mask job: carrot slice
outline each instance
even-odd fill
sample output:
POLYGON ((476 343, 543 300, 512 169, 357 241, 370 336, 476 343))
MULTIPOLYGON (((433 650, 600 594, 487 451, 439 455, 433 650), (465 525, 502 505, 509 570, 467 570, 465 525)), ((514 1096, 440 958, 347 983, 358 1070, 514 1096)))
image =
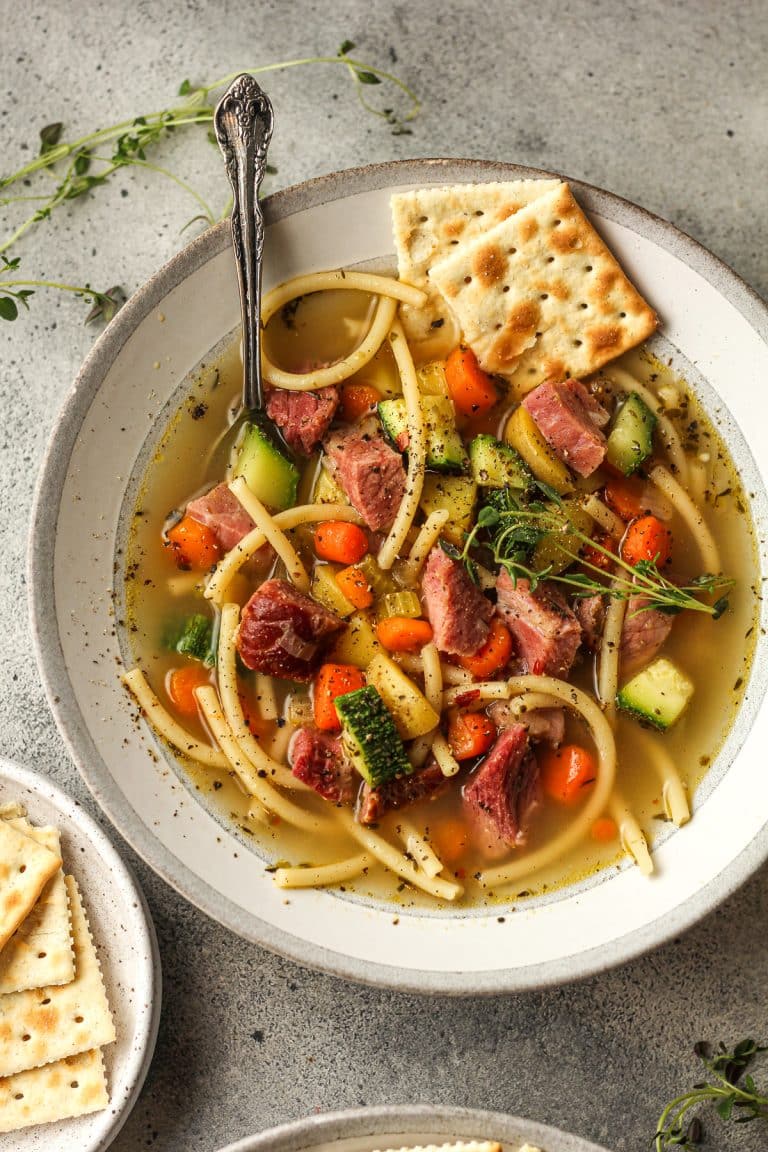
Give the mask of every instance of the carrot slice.
POLYGON ((479 367, 476 357, 470 348, 460 345, 450 353, 445 365, 445 376, 449 394, 458 413, 465 416, 479 415, 487 411, 497 403, 499 396, 490 377, 479 367))
POLYGON ((397 652, 406 652, 418 649, 431 642, 433 634, 430 624, 425 620, 406 617, 394 616, 379 621, 376 627, 376 634, 382 645, 390 651, 397 652))
POLYGON ((618 837, 618 827, 615 821, 607 816, 596 820, 592 826, 590 833, 592 839, 598 842, 607 843, 618 837))
MULTIPOLYGON (((614 567, 614 561, 596 546, 586 545, 581 549, 581 557, 586 563, 603 571, 612 572, 614 567)), ((607 534, 599 533, 593 538, 595 543, 615 555, 618 547, 617 542, 607 534)))
POLYGON ((209 683, 209 675, 207 671, 196 664, 190 664, 173 670, 169 673, 166 683, 166 689, 169 697, 177 712, 184 716, 195 716, 198 712, 198 704, 194 694, 195 689, 209 683))
POLYGON ((216 535, 211 529, 186 515, 168 531, 166 536, 178 566, 184 568, 206 570, 210 568, 218 561, 221 551, 216 535))
POLYGON ((459 664, 476 678, 485 680, 507 664, 512 654, 513 648, 513 643, 510 631, 497 616, 491 620, 488 638, 482 648, 472 656, 459 657, 459 664))
POLYGON ((627 530, 622 546, 622 559, 632 566, 641 561, 655 561, 659 569, 670 561, 672 542, 672 534, 668 527, 656 517, 649 514, 636 519, 627 530))
POLYGON ((358 525, 342 521, 329 521, 319 524, 314 536, 315 550, 318 557, 330 561, 351 565, 358 563, 368 553, 368 536, 358 525))
POLYGON ((374 598, 373 591, 364 573, 359 567, 351 566, 336 573, 335 579, 339 587, 351 604, 358 609, 365 609, 372 605, 374 598))
POLYGON ((350 423, 356 422, 373 411, 382 398, 380 393, 374 386, 365 384, 347 384, 342 389, 340 406, 342 419, 350 423))
POLYGON ((566 744, 559 748, 537 753, 538 757, 542 783, 545 793, 554 800, 567 805, 575 804, 584 795, 584 790, 595 782, 597 771, 594 758, 586 748, 575 744, 566 744))
POLYGON ((496 728, 491 719, 484 712, 454 712, 449 721, 447 739, 454 757, 458 760, 472 759, 481 756, 490 749, 496 738, 496 728))
POLYGON ((643 496, 645 485, 639 477, 612 476, 605 485, 604 494, 606 504, 624 521, 628 522, 642 515, 645 510, 643 496))
POLYGON ((467 828, 462 821, 455 819, 445 819, 430 825, 430 833, 432 844, 443 863, 452 864, 462 857, 467 848, 469 836, 467 828))
POLYGON ((328 663, 321 666, 315 678, 313 700, 315 725, 320 729, 326 731, 337 731, 342 728, 335 706, 336 697, 356 690, 365 686, 365 677, 361 671, 354 666, 328 663))

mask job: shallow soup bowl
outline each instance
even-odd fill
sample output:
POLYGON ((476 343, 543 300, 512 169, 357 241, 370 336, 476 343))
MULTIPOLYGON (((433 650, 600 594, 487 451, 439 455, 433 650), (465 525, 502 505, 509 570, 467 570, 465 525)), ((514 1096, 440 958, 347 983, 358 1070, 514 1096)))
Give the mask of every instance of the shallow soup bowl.
MULTIPOLYGON (((536 900, 478 909, 400 909, 323 890, 280 891, 251 843, 196 792, 181 766, 137 714, 118 677, 122 666, 133 661, 121 612, 125 536, 147 462, 201 363, 238 328, 239 308, 228 224, 206 232, 174 258, 127 303, 92 350, 60 415, 40 477, 30 547, 31 610, 38 661, 55 718, 91 791, 119 830, 152 867, 196 906, 239 934, 305 964, 363 981, 423 991, 460 994, 508 991, 562 982, 619 964, 682 931, 740 885, 768 855, 768 781, 761 752, 768 740, 765 627, 761 631, 740 711, 694 800, 695 819, 679 832, 666 826, 654 846, 655 875, 649 880, 628 863, 536 900)), ((665 343, 730 450, 749 496, 762 573, 768 568, 765 545, 768 399, 768 309, 727 267, 673 227, 610 194, 573 182, 576 196, 638 287, 662 318, 665 343)), ((274 195, 267 202, 266 289, 307 271, 362 265, 382 269, 394 267, 388 198, 393 190, 428 185, 544 176, 516 166, 465 161, 426 160, 368 167, 324 177, 274 195)))

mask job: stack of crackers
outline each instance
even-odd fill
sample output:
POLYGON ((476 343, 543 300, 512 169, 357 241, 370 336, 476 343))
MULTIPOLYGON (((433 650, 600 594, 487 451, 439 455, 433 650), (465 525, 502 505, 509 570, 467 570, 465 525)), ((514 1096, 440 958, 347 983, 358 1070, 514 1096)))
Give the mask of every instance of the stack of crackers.
POLYGON ((408 340, 427 349, 425 359, 436 346, 449 350, 463 338, 487 372, 505 377, 520 396, 547 380, 583 378, 648 337, 658 325, 656 315, 632 284, 577 203, 567 183, 545 179, 421 189, 393 195, 391 202, 399 278, 427 292, 427 304, 422 309, 400 309, 408 340))
POLYGON ((76 880, 63 872, 59 830, 51 826, 32 826, 20 804, 0 806, 0 1132, 83 1115, 106 1107, 109 1101, 101 1047, 114 1041, 115 1029, 105 990, 100 965, 76 880))

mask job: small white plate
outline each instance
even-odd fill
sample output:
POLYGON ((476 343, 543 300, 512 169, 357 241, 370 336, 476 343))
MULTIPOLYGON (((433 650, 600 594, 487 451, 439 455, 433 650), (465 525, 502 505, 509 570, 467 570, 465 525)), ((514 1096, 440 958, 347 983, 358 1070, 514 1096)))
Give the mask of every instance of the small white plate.
POLYGON ((224 1148, 219 1152, 372 1152, 376 1149, 393 1149, 474 1139, 499 1141, 505 1152, 516 1152, 527 1143, 547 1152, 607 1152, 595 1144, 545 1125, 513 1116, 471 1109, 428 1106, 384 1106, 316 1115, 247 1137, 224 1148))
POLYGON ((147 905, 133 876, 101 829, 73 800, 44 777, 0 757, 0 804, 15 800, 25 806, 32 824, 54 824, 60 829, 64 870, 78 882, 102 967, 108 998, 114 1015, 117 1040, 103 1049, 110 1102, 105 1110, 74 1119, 29 1127, 10 1134, 3 1146, 18 1152, 101 1152, 108 1148, 125 1122, 141 1090, 155 1048, 161 1005, 161 968, 156 936, 147 905))

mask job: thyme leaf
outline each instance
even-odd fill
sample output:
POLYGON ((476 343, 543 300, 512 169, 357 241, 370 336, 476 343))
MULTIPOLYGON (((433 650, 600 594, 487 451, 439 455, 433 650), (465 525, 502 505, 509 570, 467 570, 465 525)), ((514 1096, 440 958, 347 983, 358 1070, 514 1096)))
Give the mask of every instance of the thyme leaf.
MULTIPOLYGON (((395 134, 410 133, 409 123, 417 114, 421 105, 413 90, 393 73, 350 55, 356 45, 345 38, 335 55, 307 57, 243 68, 209 83, 197 84, 185 77, 178 87, 178 97, 169 107, 141 114, 73 139, 65 139, 63 122, 54 122, 41 128, 39 155, 0 180, 0 207, 15 207, 33 200, 37 206, 4 238, 0 238, 0 254, 7 252, 29 231, 52 217, 63 204, 95 193, 125 167, 144 168, 174 183, 194 199, 199 209, 193 220, 212 225, 229 213, 229 204, 217 213, 196 190, 174 172, 155 161, 155 152, 175 132, 188 129, 207 135, 215 143, 211 130, 215 106, 223 90, 242 72, 260 74, 313 65, 341 66, 350 76, 358 99, 367 111, 384 120, 395 134), (405 109, 399 114, 391 107, 379 108, 367 99, 365 93, 371 86, 386 86, 405 101, 405 109), (48 178, 55 175, 53 189, 48 178)), ((59 289, 90 298, 94 305, 88 319, 107 319, 119 305, 115 288, 99 293, 88 287, 41 280, 21 281, 0 280, 0 319, 15 320, 35 287, 59 289)), ((12 264, 5 259, 0 274, 12 271, 12 264)))
POLYGON ((644 602, 638 613, 656 609, 673 615, 687 609, 702 612, 717 620, 729 606, 727 596, 721 595, 713 604, 701 599, 702 594, 713 595, 733 587, 734 581, 727 577, 707 573, 696 576, 683 585, 674 584, 659 568, 656 560, 642 560, 633 565, 579 528, 569 514, 568 507, 559 495, 546 485, 537 482, 533 490, 546 497, 546 502, 514 493, 511 489, 493 490, 486 494, 487 503, 480 508, 476 523, 457 556, 465 565, 470 576, 475 578, 473 554, 479 545, 487 546, 497 566, 505 568, 513 581, 522 578, 529 580, 532 591, 544 578, 571 588, 577 599, 599 594, 625 600, 642 595, 644 602), (533 559, 536 546, 546 538, 551 538, 568 564, 563 571, 556 571, 551 563, 537 570, 533 559), (596 563, 584 551, 587 546, 604 558, 603 566, 596 563))
POLYGON ((714 1053, 707 1042, 699 1042, 694 1047, 694 1053, 702 1062, 709 1075, 705 1080, 694 1085, 692 1089, 677 1096, 667 1104, 660 1116, 654 1138, 655 1152, 670 1152, 675 1149, 685 1152, 694 1152, 704 1139, 704 1127, 698 1115, 691 1115, 691 1110, 703 1104, 711 1104, 723 1122, 744 1123, 768 1117, 768 1095, 757 1087, 754 1078, 746 1071, 759 1054, 768 1050, 768 1046, 761 1045, 752 1039, 743 1039, 730 1051, 721 1043, 714 1053))

